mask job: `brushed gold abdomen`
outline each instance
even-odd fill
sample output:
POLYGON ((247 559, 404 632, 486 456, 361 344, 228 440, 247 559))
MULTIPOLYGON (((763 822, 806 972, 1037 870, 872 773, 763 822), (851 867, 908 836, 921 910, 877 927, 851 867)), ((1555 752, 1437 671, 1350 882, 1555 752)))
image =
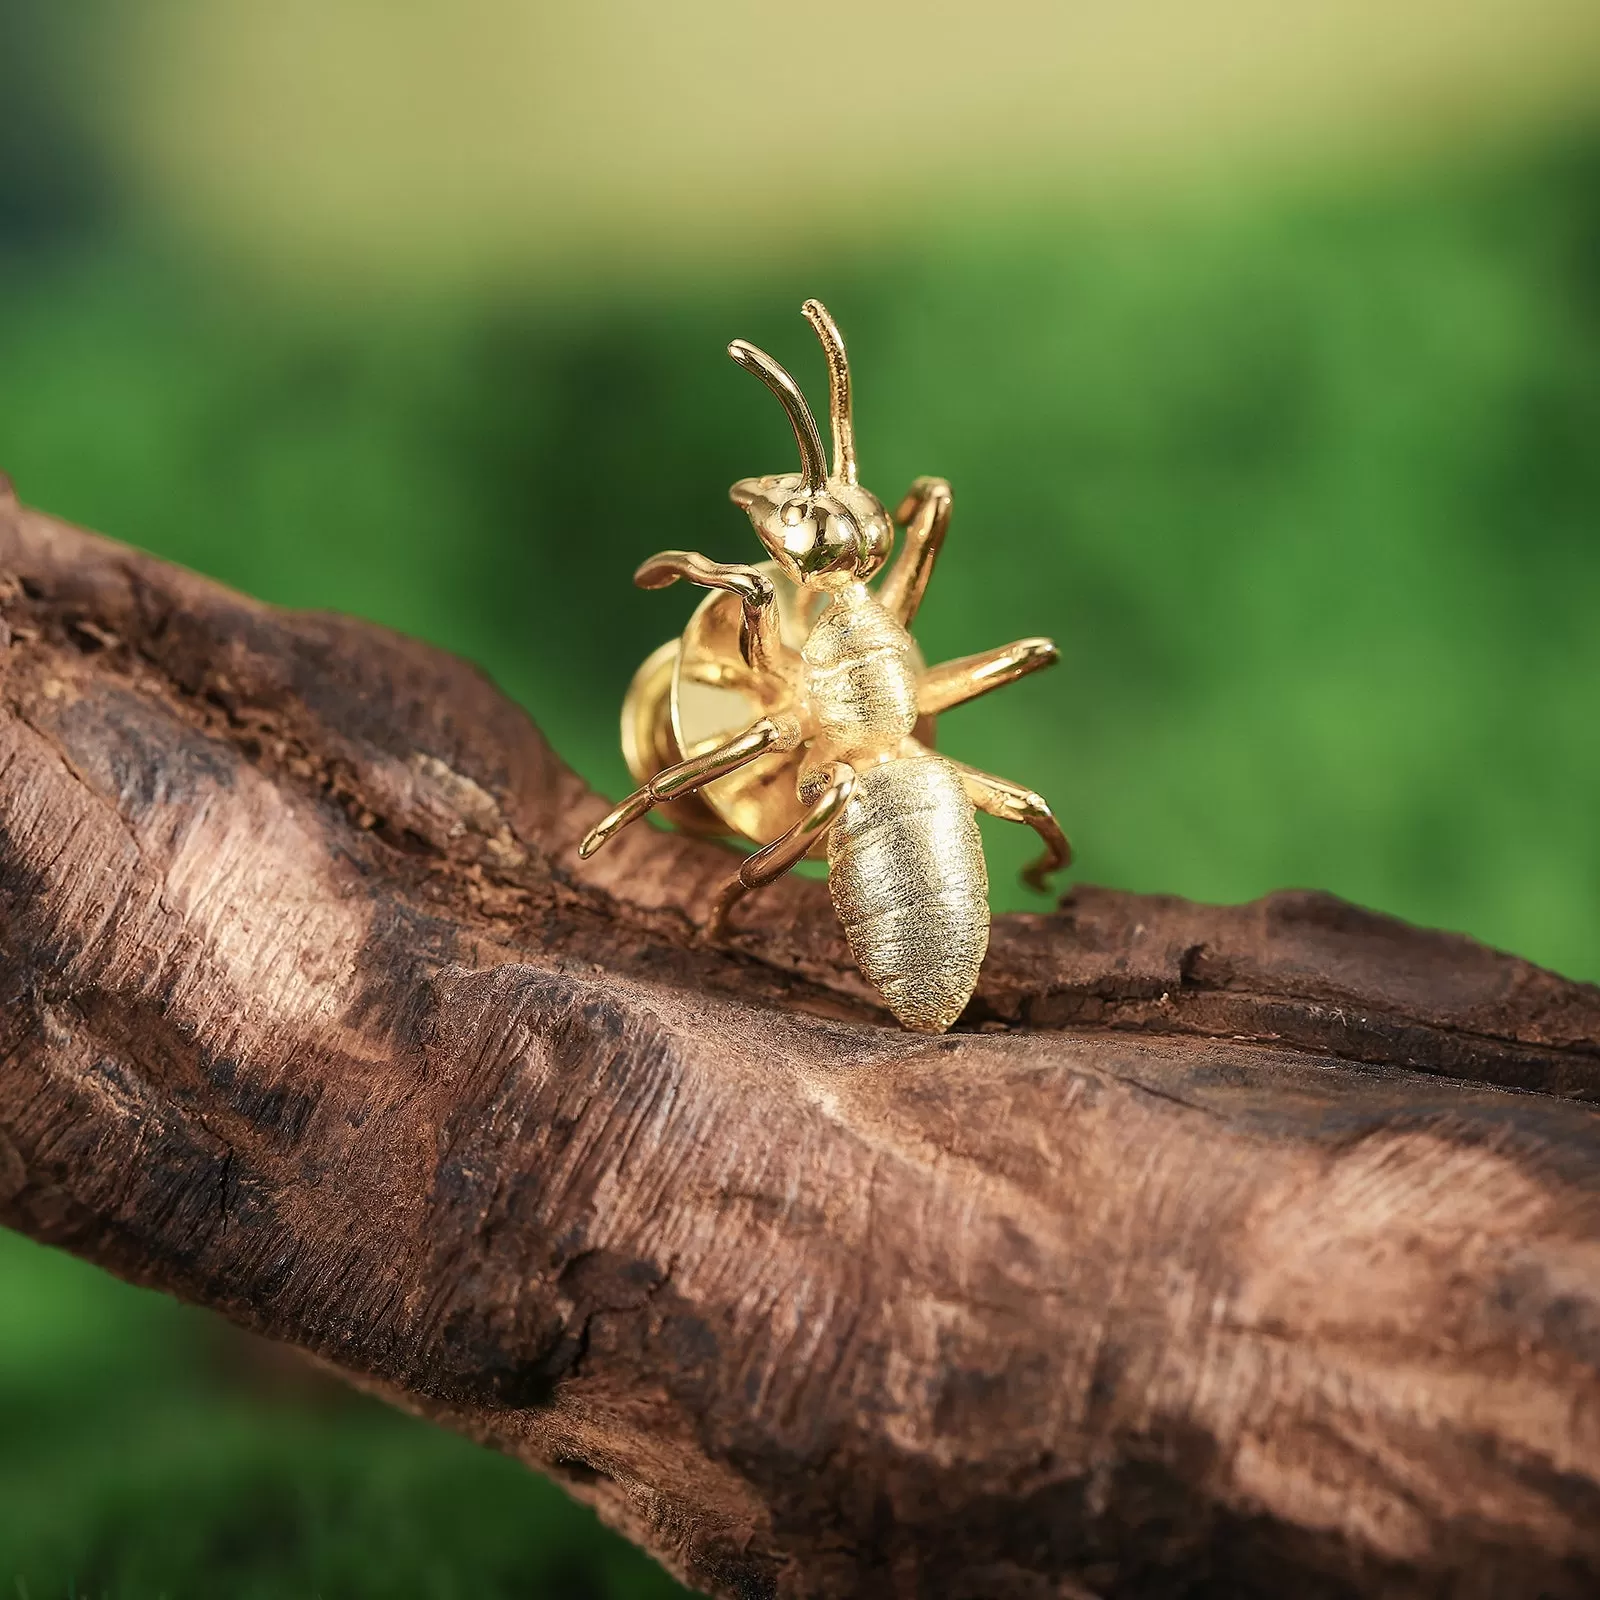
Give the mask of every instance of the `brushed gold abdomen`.
POLYGON ((974 811, 958 771, 941 757, 930 755, 884 762, 859 772, 851 799, 829 833, 829 884, 835 908, 858 965, 905 1027, 941 1033, 956 1020, 973 991, 988 942, 987 873, 974 811))

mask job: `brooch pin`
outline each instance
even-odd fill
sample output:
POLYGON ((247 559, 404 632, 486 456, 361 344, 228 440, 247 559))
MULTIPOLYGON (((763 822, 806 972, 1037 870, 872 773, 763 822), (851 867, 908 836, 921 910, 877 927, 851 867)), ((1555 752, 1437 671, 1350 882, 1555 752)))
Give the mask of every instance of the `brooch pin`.
POLYGON ((695 552, 666 551, 650 557, 634 575, 641 588, 663 588, 680 579, 710 590, 681 635, 645 659, 622 706, 622 749, 639 788, 610 812, 581 842, 584 859, 654 808, 689 832, 744 838, 758 845, 719 895, 710 931, 720 936, 732 905, 810 856, 826 858, 832 901, 856 962, 903 1026, 941 1033, 955 1021, 973 992, 988 940, 987 872, 974 809, 1034 828, 1046 849, 1023 876, 1035 888, 1070 861, 1070 847, 1048 804, 1030 789, 953 760, 932 749, 935 716, 1056 661, 1058 652, 1048 639, 1032 638, 927 668, 910 631, 947 529, 952 493, 940 478, 918 478, 891 519, 883 503, 858 483, 846 348, 820 301, 808 300, 802 309, 821 341, 828 366, 833 463, 829 473, 817 423, 790 373, 763 351, 739 340, 728 347, 733 359, 760 379, 783 406, 799 443, 800 471, 740 480, 729 494, 748 515, 771 559, 753 565, 716 563, 695 552), (897 522, 904 528, 904 546, 874 591, 868 586, 889 561, 897 522))

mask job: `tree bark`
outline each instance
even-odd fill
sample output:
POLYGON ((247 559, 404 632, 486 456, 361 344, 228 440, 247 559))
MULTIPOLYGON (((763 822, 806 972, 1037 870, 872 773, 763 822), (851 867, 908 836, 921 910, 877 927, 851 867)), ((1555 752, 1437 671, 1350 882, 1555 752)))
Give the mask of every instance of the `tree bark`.
POLYGON ((697 931, 732 858, 718 846, 639 827, 585 866, 575 843, 605 809, 479 673, 442 653, 348 618, 281 613, 1 497, 0 514, 0 1219, 314 1354, 363 1385, 553 1474, 692 1584, 725 1596, 1593 1595, 1600 1570, 1600 992, 1481 947, 1300 892, 1228 909, 1080 887, 1053 915, 1000 917, 980 989, 957 1032, 933 1040, 892 1027, 851 965, 821 884, 791 879, 746 902, 726 947, 697 931))

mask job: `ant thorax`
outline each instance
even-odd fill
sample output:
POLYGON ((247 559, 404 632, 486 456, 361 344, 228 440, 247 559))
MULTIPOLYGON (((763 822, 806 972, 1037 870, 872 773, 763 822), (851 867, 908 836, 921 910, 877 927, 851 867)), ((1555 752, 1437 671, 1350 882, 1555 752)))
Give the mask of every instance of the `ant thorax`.
POLYGON ((817 616, 803 648, 804 692, 814 728, 813 761, 844 759, 861 766, 895 757, 917 724, 917 654, 911 635, 863 584, 853 584, 837 592, 831 604, 817 616))

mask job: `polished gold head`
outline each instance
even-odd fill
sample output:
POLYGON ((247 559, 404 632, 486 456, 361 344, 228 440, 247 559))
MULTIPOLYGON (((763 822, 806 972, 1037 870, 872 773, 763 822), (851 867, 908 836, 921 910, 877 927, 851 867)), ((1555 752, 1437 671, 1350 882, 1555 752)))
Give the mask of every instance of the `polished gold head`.
POLYGON ((818 589, 836 589, 872 578, 889 558, 894 526, 883 503, 857 483, 848 361, 840 333, 825 307, 815 299, 806 301, 802 310, 818 334, 828 361, 834 469, 828 472, 818 426, 800 389, 786 370, 769 355, 744 341, 733 341, 728 352, 738 363, 759 376, 783 406, 795 432, 801 463, 800 472, 744 479, 732 486, 730 497, 747 512, 758 536, 786 575, 797 584, 818 589))

